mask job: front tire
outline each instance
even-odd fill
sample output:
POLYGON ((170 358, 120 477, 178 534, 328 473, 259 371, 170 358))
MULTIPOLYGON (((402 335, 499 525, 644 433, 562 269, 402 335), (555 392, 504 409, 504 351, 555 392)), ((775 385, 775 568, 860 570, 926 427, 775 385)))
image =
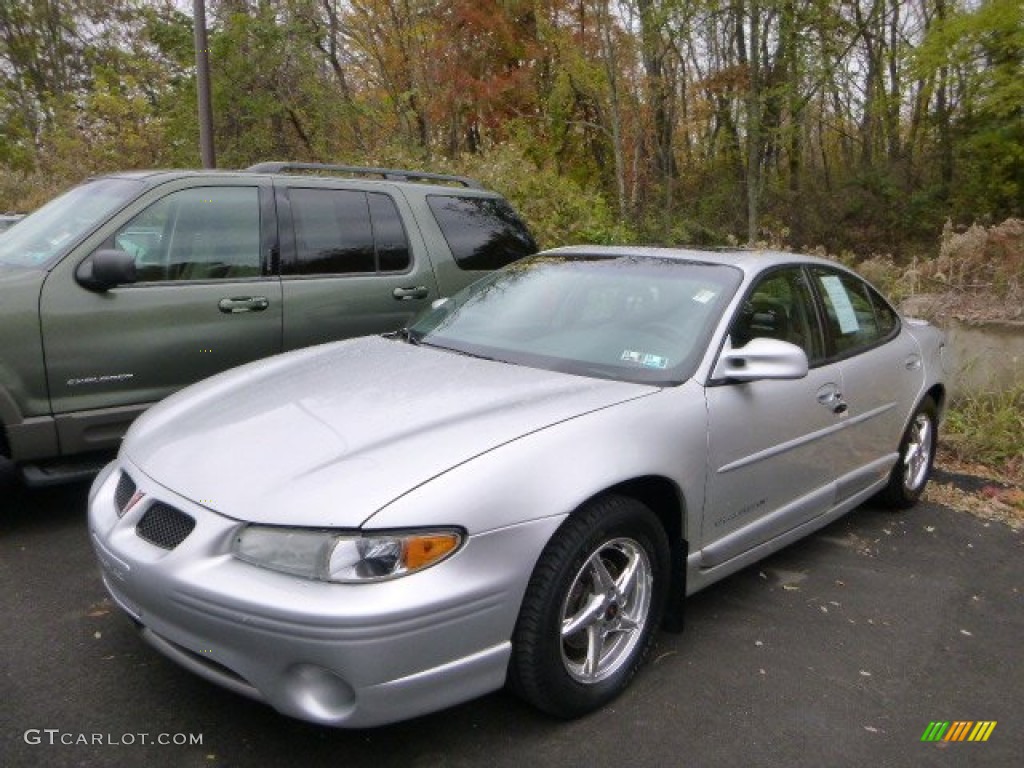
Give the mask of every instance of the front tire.
POLYGON ((650 647, 664 610, 669 566, 669 547, 664 529, 655 515, 644 505, 627 497, 609 496, 588 503, 564 522, 545 548, 530 579, 514 632, 508 680, 513 690, 532 705, 559 718, 577 717, 599 708, 620 694, 631 681, 650 647))
POLYGON ((881 499, 886 505, 896 509, 906 509, 912 507, 920 498, 924 491, 931 472, 937 445, 937 406, 930 397, 924 399, 912 417, 901 440, 899 448, 899 457, 891 472, 888 484, 881 494, 881 499))
POLYGON ((0 424, 0 490, 5 496, 9 496, 14 492, 18 490, 21 483, 17 468, 13 461, 8 457, 8 447, 4 432, 3 424, 0 424))

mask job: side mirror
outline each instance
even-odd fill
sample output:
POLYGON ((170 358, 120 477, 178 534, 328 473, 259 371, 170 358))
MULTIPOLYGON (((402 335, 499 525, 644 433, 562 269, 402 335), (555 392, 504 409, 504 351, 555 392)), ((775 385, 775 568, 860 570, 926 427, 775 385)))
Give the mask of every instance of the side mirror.
POLYGON ((91 290, 104 291, 117 285, 132 283, 136 282, 137 276, 136 266, 134 257, 122 250, 110 249, 100 249, 84 260, 79 266, 76 272, 76 277, 79 283, 91 290))
POLYGON ((772 338, 755 338, 740 348, 733 348, 729 339, 716 364, 712 375, 714 379, 744 382, 765 379, 774 379, 779 380, 804 378, 808 372, 808 360, 804 350, 792 343, 772 338))

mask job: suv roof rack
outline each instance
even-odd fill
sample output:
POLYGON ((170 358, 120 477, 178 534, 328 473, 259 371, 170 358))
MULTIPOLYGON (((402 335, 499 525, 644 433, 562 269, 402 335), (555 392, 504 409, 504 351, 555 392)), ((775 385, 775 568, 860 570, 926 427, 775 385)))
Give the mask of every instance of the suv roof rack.
POLYGON ((262 173, 282 173, 290 171, 325 171, 355 175, 378 176, 388 180, 403 181, 419 181, 456 183, 468 188, 477 189, 484 189, 483 185, 471 178, 460 176, 408 170, 383 168, 300 162, 286 162, 276 161, 259 163, 243 169, 247 172, 262 173))

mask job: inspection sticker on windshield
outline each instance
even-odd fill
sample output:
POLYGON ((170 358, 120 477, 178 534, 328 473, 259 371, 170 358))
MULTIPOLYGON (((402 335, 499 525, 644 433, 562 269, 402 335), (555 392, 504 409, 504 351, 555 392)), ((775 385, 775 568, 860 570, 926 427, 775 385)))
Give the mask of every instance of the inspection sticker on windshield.
POLYGON ((631 350, 625 350, 620 357, 621 361, 636 363, 645 367, 652 368, 663 369, 667 368, 668 362, 668 358, 650 353, 643 353, 631 350))
POLYGON ((663 369, 667 368, 668 362, 668 358, 652 354, 645 354, 641 362, 645 367, 663 369))
POLYGON ((715 298, 717 292, 707 289, 702 289, 693 296, 693 300, 700 303, 705 304, 715 298))

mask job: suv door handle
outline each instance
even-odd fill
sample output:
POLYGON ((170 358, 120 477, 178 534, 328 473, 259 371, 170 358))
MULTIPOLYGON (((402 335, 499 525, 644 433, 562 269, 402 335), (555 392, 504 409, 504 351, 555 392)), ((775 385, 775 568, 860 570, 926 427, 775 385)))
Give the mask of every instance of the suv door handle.
POLYGON ((230 314, 254 311, 263 311, 269 307, 269 300, 265 297, 234 297, 232 298, 223 298, 218 303, 218 307, 221 312, 230 314))
POLYGON ((421 299, 426 298, 429 294, 429 289, 425 286, 418 286, 414 287, 395 288, 392 293, 393 296, 396 300, 405 301, 413 299, 421 299))

